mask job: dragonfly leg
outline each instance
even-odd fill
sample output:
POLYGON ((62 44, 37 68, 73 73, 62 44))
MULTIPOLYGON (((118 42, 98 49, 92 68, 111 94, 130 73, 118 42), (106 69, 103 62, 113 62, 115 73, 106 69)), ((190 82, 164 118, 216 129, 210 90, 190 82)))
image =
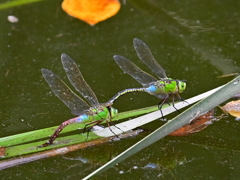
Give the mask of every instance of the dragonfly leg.
POLYGON ((87 133, 87 136, 85 141, 88 139, 90 130, 94 127, 92 126, 95 126, 101 123, 103 121, 99 120, 101 121, 96 121, 89 123, 85 125, 83 131, 83 135, 86 131, 87 133), (88 129, 87 126, 88 126, 91 125, 88 129), (87 128, 87 131, 86 130, 87 128))
POLYGON ((167 100, 169 96, 167 97, 166 98, 161 100, 158 104, 158 107, 161 113, 162 119, 164 119, 163 113, 161 109, 162 109, 162 107, 166 101, 168 104, 169 104, 167 101, 167 100))
MULTIPOLYGON (((119 136, 113 132, 113 131, 110 126, 112 122, 107 120, 106 121, 107 123, 110 131, 118 138, 120 139, 122 138, 119 138, 119 136)), ((114 126, 122 131, 122 130, 114 125, 114 126)))
POLYGON ((176 94, 179 100, 185 102, 189 104, 189 103, 182 98, 181 97, 178 93, 176 94))
MULTIPOLYGON (((92 126, 95 126, 101 123, 103 121, 96 121, 85 125, 83 133, 87 132, 86 131, 87 126, 92 125, 88 128, 87 133, 87 137, 85 141, 88 139, 89 134, 90 130, 94 127, 92 126)), ((107 123, 110 131, 118 138, 120 139, 119 136, 114 133, 110 127, 111 124, 112 123, 107 120, 106 121, 107 123)), ((114 125, 114 126, 122 131, 121 129, 114 125)))
POLYGON ((121 128, 117 127, 111 120, 107 122, 111 125, 112 125, 123 132, 124 134, 124 132, 121 128))
MULTIPOLYGON (((83 129, 83 134, 86 132, 86 129, 88 129, 90 128, 87 128, 88 125, 89 124, 86 124, 83 129)), ((92 127, 90 127, 91 130, 92 127)), ((89 130, 87 130, 88 132, 89 130)))
POLYGON ((173 94, 172 105, 177 112, 180 113, 182 112, 176 108, 175 105, 175 100, 174 102, 175 98, 174 99, 175 96, 173 94))

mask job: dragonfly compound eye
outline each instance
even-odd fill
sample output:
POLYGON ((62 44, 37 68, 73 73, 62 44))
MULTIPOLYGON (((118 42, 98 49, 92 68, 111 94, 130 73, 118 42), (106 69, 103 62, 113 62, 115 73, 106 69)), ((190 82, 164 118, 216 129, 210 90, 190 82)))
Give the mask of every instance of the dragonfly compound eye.
POLYGON ((180 81, 178 85, 179 89, 179 93, 182 93, 186 88, 186 83, 181 81, 180 81))
POLYGON ((112 118, 117 116, 118 112, 118 110, 114 108, 111 107, 111 114, 112 118))

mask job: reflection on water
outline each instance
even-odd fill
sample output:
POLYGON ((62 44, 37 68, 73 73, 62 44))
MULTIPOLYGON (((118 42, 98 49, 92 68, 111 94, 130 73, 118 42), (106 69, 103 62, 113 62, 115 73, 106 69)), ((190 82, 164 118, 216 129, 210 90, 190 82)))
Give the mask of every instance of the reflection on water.
MULTIPOLYGON (((181 165, 186 164, 186 158, 183 152, 176 150, 171 145, 166 147, 162 148, 157 147, 159 152, 154 154, 148 153, 146 157, 144 153, 139 160, 139 155, 135 158, 127 160, 117 166, 114 166, 110 172, 114 172, 120 174, 125 177, 131 177, 131 174, 137 174, 143 172, 150 171, 150 173, 146 173, 142 178, 145 176, 145 178, 149 177, 156 178, 160 177, 162 178, 169 177, 174 178, 174 169, 181 165)), ((110 145, 106 145, 108 150, 101 153, 101 155, 96 155, 95 152, 99 150, 93 149, 89 149, 78 153, 79 155, 70 154, 63 157, 69 161, 74 161, 75 163, 67 167, 66 171, 72 171, 75 169, 83 169, 79 174, 80 175, 87 173, 92 169, 97 169, 98 167, 103 165, 116 156, 121 152, 114 148, 114 144, 110 145)), ((78 175, 75 174, 68 177, 68 178, 72 178, 78 175)), ((102 147, 96 147, 97 149, 102 147)))

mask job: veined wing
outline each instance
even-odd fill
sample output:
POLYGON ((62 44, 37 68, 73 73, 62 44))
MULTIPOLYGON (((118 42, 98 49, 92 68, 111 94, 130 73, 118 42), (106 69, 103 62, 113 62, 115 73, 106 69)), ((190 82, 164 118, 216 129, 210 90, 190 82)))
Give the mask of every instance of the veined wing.
POLYGON ((142 70, 129 60, 123 57, 118 55, 114 55, 114 57, 113 57, 116 62, 124 72, 130 75, 137 81, 144 86, 147 86, 149 83, 157 81, 157 79, 147 73, 142 70))
POLYGON ((159 78, 165 78, 167 77, 165 72, 164 70, 158 63, 154 58, 150 50, 146 44, 141 40, 136 38, 134 38, 133 43, 134 43, 134 47, 138 56, 142 62, 144 62, 158 77, 159 78))
POLYGON ((61 57, 63 66, 68 78, 71 83, 75 88, 91 105, 92 106, 98 106, 99 104, 98 100, 95 94, 86 82, 83 77, 77 65, 74 60, 67 55, 66 54, 62 54, 61 57))
POLYGON ((43 76, 56 96, 69 107, 72 113, 76 115, 77 115, 81 114, 76 112, 81 112, 85 110, 90 108, 90 106, 77 95, 55 74, 51 71, 47 69, 42 69, 41 71, 43 76))

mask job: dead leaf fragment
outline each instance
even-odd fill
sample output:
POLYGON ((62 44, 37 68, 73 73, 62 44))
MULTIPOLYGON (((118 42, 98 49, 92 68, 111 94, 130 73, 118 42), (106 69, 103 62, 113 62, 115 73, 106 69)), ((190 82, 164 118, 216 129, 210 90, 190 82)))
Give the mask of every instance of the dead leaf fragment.
POLYGON ((226 104, 225 106, 221 107, 222 110, 232 115, 232 116, 239 117, 240 117, 240 100, 236 100, 238 101, 232 101, 226 104))
POLYGON ((94 25, 101 21, 103 21, 113 16, 118 12, 120 8, 120 4, 118 0, 64 0, 62 3, 62 9, 69 15, 82 20, 86 22, 91 25, 94 25))
POLYGON ((5 147, 1 147, 0 145, 0 157, 4 157, 6 152, 4 151, 6 151, 5 147))
POLYGON ((175 136, 184 136, 201 131, 202 130, 209 126, 211 123, 212 125, 212 120, 214 116, 214 110, 212 110, 208 112, 192 120, 192 121, 181 128, 176 130, 170 134, 168 135, 175 136))

